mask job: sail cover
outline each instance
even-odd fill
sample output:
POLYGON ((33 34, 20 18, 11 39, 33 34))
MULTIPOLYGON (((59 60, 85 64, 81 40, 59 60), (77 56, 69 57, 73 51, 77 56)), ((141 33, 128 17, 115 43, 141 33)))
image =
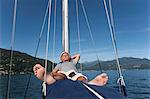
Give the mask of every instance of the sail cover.
MULTIPOLYGON (((47 85, 47 94, 46 99, 54 99, 58 98, 65 99, 91 99, 95 98, 97 99, 99 98, 95 95, 85 87, 82 83, 83 82, 78 81, 74 81, 70 80, 66 79, 68 80, 59 80, 53 84, 51 85, 47 85)), ((107 86, 99 86, 91 85, 87 84, 89 87, 93 89, 99 94, 106 99, 125 99, 125 97, 124 97, 119 93, 115 90, 111 88, 105 87, 107 86)))

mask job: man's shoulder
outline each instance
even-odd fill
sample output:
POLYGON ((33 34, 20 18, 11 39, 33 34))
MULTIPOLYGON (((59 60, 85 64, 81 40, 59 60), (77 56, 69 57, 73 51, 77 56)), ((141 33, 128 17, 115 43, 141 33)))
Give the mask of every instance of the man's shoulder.
POLYGON ((61 66, 62 65, 61 61, 59 64, 58 62, 56 66, 61 66))

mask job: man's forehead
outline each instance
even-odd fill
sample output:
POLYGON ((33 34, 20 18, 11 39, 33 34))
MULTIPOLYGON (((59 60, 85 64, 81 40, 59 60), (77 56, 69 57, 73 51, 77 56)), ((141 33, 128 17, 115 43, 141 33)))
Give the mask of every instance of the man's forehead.
POLYGON ((64 53, 61 55, 70 55, 68 53, 64 53))
POLYGON ((60 56, 60 59, 64 54, 70 56, 68 52, 62 52, 60 56))

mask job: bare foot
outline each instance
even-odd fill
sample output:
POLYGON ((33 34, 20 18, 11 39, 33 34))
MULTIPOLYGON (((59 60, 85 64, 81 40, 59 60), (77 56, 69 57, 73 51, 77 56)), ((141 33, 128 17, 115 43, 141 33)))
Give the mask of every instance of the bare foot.
POLYGON ((90 81, 89 82, 88 84, 99 85, 97 86, 102 86, 106 85, 108 81, 108 77, 106 73, 103 73, 97 76, 97 77, 90 81))

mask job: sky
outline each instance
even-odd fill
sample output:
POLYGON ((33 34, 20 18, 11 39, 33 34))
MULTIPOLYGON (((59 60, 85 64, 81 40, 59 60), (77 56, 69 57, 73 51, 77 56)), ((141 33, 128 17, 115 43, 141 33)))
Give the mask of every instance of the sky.
MULTIPOLYGON (((76 13, 76 4, 75 0, 69 0, 69 22, 70 44, 70 50, 71 56, 79 52, 81 56, 81 62, 90 61, 96 60, 97 55, 100 60, 110 60, 115 59, 115 56, 113 48, 110 34, 107 20, 103 4, 103 0, 83 0, 83 1, 89 22, 91 30, 95 45, 93 45, 85 18, 80 0, 78 0, 79 17, 80 33, 80 42, 81 48, 79 51, 79 44, 77 28, 76 13)), ((127 57, 146 58, 150 59, 150 10, 149 12, 150 6, 150 0, 112 0, 112 7, 115 27, 115 31, 117 47, 119 55, 119 57, 127 57)), ((48 0, 18 0, 16 22, 16 28, 13 49, 14 50, 20 51, 28 54, 34 56, 38 41, 41 28, 42 28, 42 24, 47 6, 48 0)), ((0 48, 10 49, 11 47, 12 26, 13 14, 14 0, 0 0, 0 48)), ((49 50, 48 59, 59 63, 59 56, 62 51, 61 35, 62 31, 62 21, 61 0, 57 0, 56 11, 56 36, 55 49, 53 52, 53 47, 54 41, 53 43, 54 29, 54 0, 52 0, 51 22, 50 31, 49 50)), ((47 22, 46 22, 43 33, 38 52, 37 57, 41 58, 45 58, 46 32, 47 34, 47 22)))

